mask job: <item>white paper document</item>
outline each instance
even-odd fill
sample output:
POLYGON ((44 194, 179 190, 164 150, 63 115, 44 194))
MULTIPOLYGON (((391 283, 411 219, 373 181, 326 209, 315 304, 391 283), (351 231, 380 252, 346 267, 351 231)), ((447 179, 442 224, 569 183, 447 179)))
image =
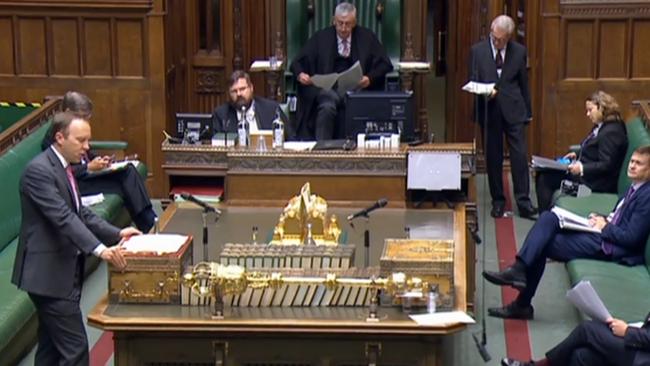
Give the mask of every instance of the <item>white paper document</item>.
POLYGON ((174 253, 178 251, 183 244, 187 241, 188 237, 184 235, 174 234, 144 234, 130 237, 128 240, 123 243, 123 247, 126 251, 135 253, 140 252, 155 252, 159 254, 174 253))
POLYGON ((83 196, 82 195, 81 200, 82 205, 86 207, 103 202, 104 201, 104 197, 103 193, 98 193, 100 194, 83 196))
POLYGON ((284 143, 283 149, 287 150, 298 151, 309 151, 316 145, 316 141, 288 141, 284 143))
POLYGON ((482 95, 490 95, 494 89, 495 83, 482 83, 471 81, 467 82, 462 88, 462 90, 475 94, 482 95))
POLYGON ((426 71, 430 70, 430 63, 428 62, 405 62, 400 61, 398 64, 400 70, 418 70, 426 71))
POLYGON ((356 89, 363 76, 363 74, 359 60, 347 70, 341 73, 317 74, 310 77, 314 85, 325 90, 331 89, 338 80, 337 91, 341 93, 356 89))
POLYGON ((559 218, 559 223, 561 228, 565 229, 588 232, 599 233, 602 231, 595 227, 589 226, 589 219, 578 215, 560 207, 555 206, 550 210, 559 218))
POLYGON ((568 164, 564 164, 557 161, 556 160, 538 156, 533 155, 531 162, 532 167, 538 169, 547 169, 564 171, 568 171, 568 164))
POLYGON ((280 60, 276 61, 276 63, 275 68, 271 67, 271 61, 269 60, 257 60, 252 63, 250 67, 250 71, 261 71, 276 70, 281 68, 284 61, 280 60))
POLYGON ((466 313, 461 311, 453 311, 451 312, 441 312, 421 314, 409 315, 409 317, 419 325, 428 326, 447 326, 457 324, 474 324, 475 320, 466 313))
POLYGON ((586 314, 593 319, 605 322, 611 315, 589 281, 581 281, 571 289, 567 291, 567 299, 582 312, 586 314))

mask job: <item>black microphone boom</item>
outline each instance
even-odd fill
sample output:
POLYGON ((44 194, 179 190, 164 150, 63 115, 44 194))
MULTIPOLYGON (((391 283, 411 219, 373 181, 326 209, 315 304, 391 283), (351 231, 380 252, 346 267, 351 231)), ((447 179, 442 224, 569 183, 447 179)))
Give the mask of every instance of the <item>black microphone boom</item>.
POLYGON ((383 198, 381 199, 380 199, 375 203, 373 205, 358 212, 350 215, 347 218, 347 220, 351 220, 357 217, 366 216, 371 212, 375 210, 383 207, 387 205, 388 201, 384 198, 383 198))
POLYGON ((184 200, 192 202, 203 208, 206 212, 213 212, 217 214, 217 215, 221 215, 221 211, 218 209, 212 206, 197 198, 191 194, 186 192, 184 192, 179 195, 184 199, 184 200))

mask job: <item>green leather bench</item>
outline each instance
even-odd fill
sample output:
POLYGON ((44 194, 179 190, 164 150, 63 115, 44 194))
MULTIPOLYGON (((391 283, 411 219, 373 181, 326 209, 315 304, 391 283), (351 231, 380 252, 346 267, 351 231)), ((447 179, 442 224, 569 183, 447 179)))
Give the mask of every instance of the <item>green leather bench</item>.
POLYGON ((39 103, 16 103, 0 102, 0 132, 4 131, 23 118, 33 111, 41 106, 39 103))
MULTIPOLYGON (((572 286, 576 284, 581 280, 589 280, 592 284, 613 316, 628 321, 642 321, 650 309, 650 254, 650 237, 646 245, 644 265, 628 266, 607 262, 581 259, 568 262, 567 267, 572 286)), ((631 183, 627 175, 627 167, 633 151, 640 146, 650 145, 650 134, 640 118, 634 118, 626 123, 629 144, 625 159, 619 174, 618 185, 618 194, 594 193, 586 197, 579 198, 563 196, 556 201, 556 205, 586 217, 591 211, 606 214, 611 212, 619 197, 626 192, 631 183)))
MULTIPOLYGON (((0 353, 0 365, 13 364, 19 360, 36 342, 36 334, 37 322, 33 306, 27 294, 19 290, 10 282, 11 278, 21 222, 21 212, 19 194, 19 182, 22 172, 29 161, 41 152, 41 143, 45 134, 51 123, 49 122, 39 127, 11 149, 5 152, 0 158, 0 192, 3 197, 0 212, 0 353)), ((105 201, 91 207, 97 214, 117 226, 122 227, 129 225, 131 220, 121 198, 116 195, 105 195, 105 201)), ((96 268, 99 262, 96 258, 92 257, 87 263, 86 274, 96 268)), ((140 173, 146 176, 146 167, 143 163, 138 165, 140 173)), ((110 148, 121 145, 109 144, 110 148)))
MULTIPOLYGON (((295 57, 310 37, 316 32, 331 25, 335 7, 340 2, 336 0, 286 0, 286 49, 287 61, 285 65, 287 69, 295 57), (313 3, 313 8, 309 7, 313 3)), ((398 0, 353 0, 348 2, 353 3, 357 9, 357 24, 373 30, 385 48, 388 55, 396 69, 401 55, 401 10, 402 2, 398 0), (379 3, 381 11, 377 11, 379 3)), ((292 93, 296 90, 292 73, 287 71, 285 75, 286 91, 292 93)), ((398 79, 398 72, 394 71, 386 76, 390 81, 398 79)))

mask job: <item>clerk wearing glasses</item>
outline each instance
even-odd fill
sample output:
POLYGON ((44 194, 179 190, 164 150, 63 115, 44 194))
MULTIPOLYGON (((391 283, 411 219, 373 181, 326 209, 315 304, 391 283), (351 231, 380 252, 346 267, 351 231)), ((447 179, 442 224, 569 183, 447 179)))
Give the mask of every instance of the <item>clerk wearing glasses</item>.
POLYGON ((322 140, 344 137, 342 118, 343 96, 334 90, 324 90, 313 85, 312 76, 318 74, 340 73, 350 68, 356 61, 360 62, 363 75, 357 89, 370 90, 384 90, 386 74, 392 70, 393 66, 377 36, 369 29, 356 25, 356 9, 354 5, 343 2, 336 6, 333 25, 315 33, 307 42, 291 64, 291 70, 298 81, 297 130, 298 138, 322 140))

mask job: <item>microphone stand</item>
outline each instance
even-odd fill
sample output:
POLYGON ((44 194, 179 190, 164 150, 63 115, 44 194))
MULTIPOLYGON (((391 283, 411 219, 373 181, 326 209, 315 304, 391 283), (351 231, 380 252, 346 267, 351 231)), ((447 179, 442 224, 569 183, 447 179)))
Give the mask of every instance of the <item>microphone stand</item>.
MULTIPOLYGON (((210 211, 210 208, 204 207, 201 214, 202 218, 202 222, 203 226, 202 231, 203 258, 204 263, 209 261, 208 248, 208 234, 207 215, 210 211)), ((219 213, 215 212, 215 224, 219 220, 220 216, 219 213)), ((192 258, 194 256, 192 253, 192 258)))
POLYGON ((364 268, 369 268, 370 244, 369 219, 369 216, 366 214, 362 216, 365 218, 365 224, 366 222, 364 233, 364 268))

